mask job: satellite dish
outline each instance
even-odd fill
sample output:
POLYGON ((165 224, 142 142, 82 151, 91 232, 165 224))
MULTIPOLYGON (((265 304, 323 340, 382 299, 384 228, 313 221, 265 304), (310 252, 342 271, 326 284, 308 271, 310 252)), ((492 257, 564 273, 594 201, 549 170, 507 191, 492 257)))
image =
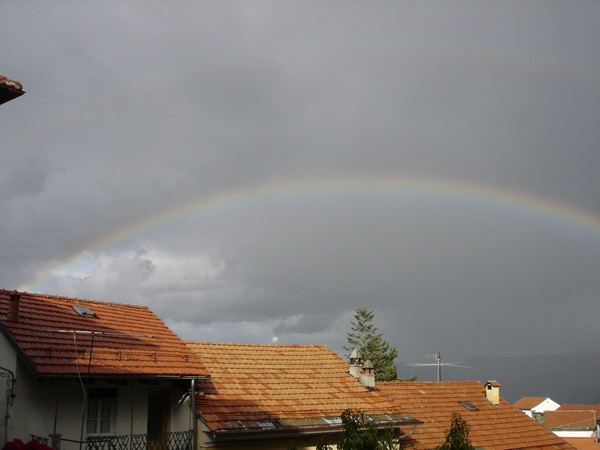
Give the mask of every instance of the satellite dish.
POLYGON ((441 352, 437 352, 434 354, 430 354, 425 356, 436 359, 434 363, 411 363, 405 364, 412 367, 437 366, 437 381, 440 382, 441 380, 441 368, 442 366, 462 368, 473 368, 468 366, 460 365, 463 361, 442 363, 441 360, 441 352))

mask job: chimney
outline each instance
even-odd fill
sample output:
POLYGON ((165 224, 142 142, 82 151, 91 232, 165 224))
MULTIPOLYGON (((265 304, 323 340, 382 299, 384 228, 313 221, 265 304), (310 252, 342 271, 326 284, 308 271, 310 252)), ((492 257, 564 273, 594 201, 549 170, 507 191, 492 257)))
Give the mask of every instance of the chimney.
POLYGON ((357 378, 361 377, 363 364, 362 356, 358 349, 354 349, 351 354, 349 358, 349 362, 350 366, 349 368, 349 372, 353 377, 357 378))
POLYGON ((486 397, 488 401, 492 403, 493 405, 498 406, 500 402, 499 387, 500 389, 501 385, 497 380, 490 380, 485 385, 486 393, 486 397))
POLYGON ((362 373, 359 379, 362 385, 370 389, 375 389, 375 378, 374 367, 370 360, 366 360, 364 364, 362 369, 362 373))
POLYGON ((19 321, 19 313, 20 293, 15 290, 10 294, 9 299, 9 307, 7 317, 8 320, 15 321, 19 321))

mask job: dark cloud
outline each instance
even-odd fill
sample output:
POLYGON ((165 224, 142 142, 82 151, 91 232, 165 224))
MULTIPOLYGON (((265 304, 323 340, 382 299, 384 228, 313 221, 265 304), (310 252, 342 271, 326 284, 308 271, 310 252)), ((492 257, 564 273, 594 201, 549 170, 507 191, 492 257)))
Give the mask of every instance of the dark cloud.
POLYGON ((47 292, 148 305, 185 338, 255 342, 320 342, 341 350, 354 308, 364 304, 375 310, 377 324, 406 361, 437 351, 459 357, 585 351, 600 337, 592 315, 600 288, 600 176, 600 112, 597 4, 414 2, 337 3, 307 2, 107 2, 88 4, 13 1, 0 18, 0 39, 5 45, 2 73, 23 83, 27 95, 1 106, 2 163, 0 170, 1 243, 0 284, 7 289, 23 286, 47 292), (402 184, 409 176, 430 182, 402 184))

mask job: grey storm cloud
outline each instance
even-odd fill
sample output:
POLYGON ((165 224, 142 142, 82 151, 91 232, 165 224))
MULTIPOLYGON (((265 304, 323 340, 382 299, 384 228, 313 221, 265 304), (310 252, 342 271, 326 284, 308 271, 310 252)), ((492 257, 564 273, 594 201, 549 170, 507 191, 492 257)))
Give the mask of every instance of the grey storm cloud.
POLYGON ((0 286, 148 305, 186 339, 256 342, 320 342, 340 351, 354 310, 364 304, 375 310, 377 325, 406 361, 437 351, 451 352, 460 358, 590 350, 600 336, 594 315, 600 290, 600 59, 598 55, 600 5, 592 2, 370 2, 161 2, 114 1, 85 3, 57 1, 8 2, 0 19, 1 73, 23 83, 26 95, 1 106, 0 225, 0 286))

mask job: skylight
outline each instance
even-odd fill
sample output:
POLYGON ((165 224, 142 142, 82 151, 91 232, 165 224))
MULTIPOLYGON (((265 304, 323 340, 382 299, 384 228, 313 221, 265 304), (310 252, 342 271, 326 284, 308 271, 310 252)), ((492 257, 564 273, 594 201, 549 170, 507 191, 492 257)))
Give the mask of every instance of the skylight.
POLYGON ((97 316, 92 310, 84 306, 76 305, 72 305, 73 308, 80 316, 92 318, 96 318, 97 316))
POLYGON ((271 421, 257 421, 257 424, 263 429, 271 429, 276 428, 276 425, 271 421))
POLYGON ((475 411, 479 410, 479 408, 470 402, 465 400, 459 401, 459 403, 468 410, 471 411, 475 411))

